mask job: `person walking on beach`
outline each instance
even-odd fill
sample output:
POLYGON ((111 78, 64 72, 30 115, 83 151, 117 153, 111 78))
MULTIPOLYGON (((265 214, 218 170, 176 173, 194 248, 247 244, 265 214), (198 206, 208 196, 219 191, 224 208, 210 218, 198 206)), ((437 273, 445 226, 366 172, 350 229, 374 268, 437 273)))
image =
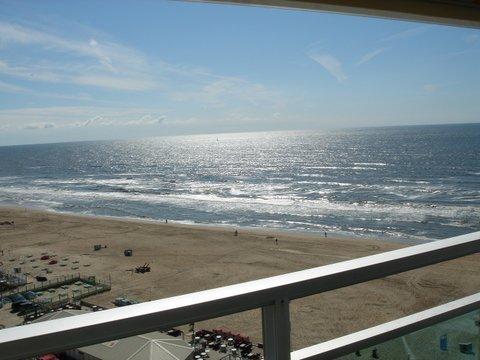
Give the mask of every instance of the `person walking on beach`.
POLYGON ((278 245, 278 238, 275 238, 275 244, 278 245))
POLYGON ((327 233, 328 232, 324 231, 324 237, 327 238, 327 233))

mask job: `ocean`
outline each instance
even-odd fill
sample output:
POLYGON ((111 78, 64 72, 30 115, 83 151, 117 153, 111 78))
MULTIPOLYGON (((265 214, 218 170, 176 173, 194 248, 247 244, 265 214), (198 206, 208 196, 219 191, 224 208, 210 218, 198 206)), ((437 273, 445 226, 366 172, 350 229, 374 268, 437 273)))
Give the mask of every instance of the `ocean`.
POLYGON ((304 231, 325 231, 347 236, 356 235, 415 242, 444 238, 480 230, 480 124, 419 126, 349 129, 345 130, 264 132, 164 137, 133 140, 65 143, 0 147, 0 205, 12 205, 63 212, 175 221, 184 223, 271 228, 304 231))

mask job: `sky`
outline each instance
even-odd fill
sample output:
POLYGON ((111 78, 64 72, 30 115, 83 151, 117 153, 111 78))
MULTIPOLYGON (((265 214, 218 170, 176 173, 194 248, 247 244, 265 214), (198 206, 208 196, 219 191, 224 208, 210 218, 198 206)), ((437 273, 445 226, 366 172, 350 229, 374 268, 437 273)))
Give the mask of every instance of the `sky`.
POLYGON ((172 1, 0 1, 0 145, 125 138, 186 134, 276 130, 480 122, 480 30, 316 12, 244 6, 172 1))

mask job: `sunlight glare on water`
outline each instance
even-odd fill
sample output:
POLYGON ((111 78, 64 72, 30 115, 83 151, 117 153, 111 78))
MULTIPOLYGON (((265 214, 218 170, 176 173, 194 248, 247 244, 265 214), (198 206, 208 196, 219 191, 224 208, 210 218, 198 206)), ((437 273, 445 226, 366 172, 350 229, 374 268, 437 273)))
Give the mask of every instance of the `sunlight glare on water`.
POLYGON ((156 138, 128 141, 108 141, 4 147, 0 148, 0 202, 69 212, 157 219, 169 219, 184 222, 333 232, 402 239, 418 239, 443 238, 480 229, 480 155, 480 125, 457 125, 360 129, 318 132, 274 132, 223 134, 156 138))

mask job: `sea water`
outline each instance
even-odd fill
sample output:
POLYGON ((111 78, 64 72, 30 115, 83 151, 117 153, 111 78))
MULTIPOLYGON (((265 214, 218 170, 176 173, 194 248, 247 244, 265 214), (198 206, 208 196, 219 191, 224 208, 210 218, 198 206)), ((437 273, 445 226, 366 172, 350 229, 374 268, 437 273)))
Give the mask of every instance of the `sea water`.
POLYGON ((320 131, 260 132, 149 138, 136 140, 65 143, 0 147, 0 204, 21 206, 84 214, 142 218, 194 223, 274 228, 368 236, 415 241, 443 238, 480 230, 480 124, 459 125, 394 127, 320 131))

